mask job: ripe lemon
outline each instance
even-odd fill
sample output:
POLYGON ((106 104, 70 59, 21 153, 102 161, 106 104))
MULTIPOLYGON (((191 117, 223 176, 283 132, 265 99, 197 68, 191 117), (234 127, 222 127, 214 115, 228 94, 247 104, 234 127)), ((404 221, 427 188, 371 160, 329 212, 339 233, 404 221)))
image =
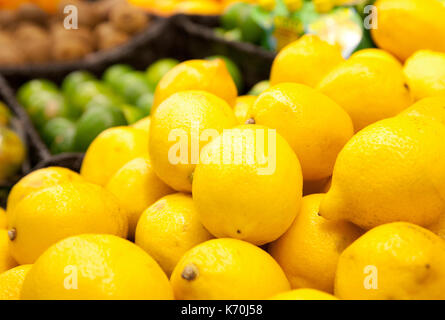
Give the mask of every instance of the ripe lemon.
POLYGON ((109 192, 102 187, 85 182, 83 183, 68 183, 43 189, 27 196, 17 205, 11 213, 11 218, 8 222, 9 226, 9 235, 12 255, 20 264, 33 263, 49 246, 58 241, 69 236, 86 233, 101 233, 117 235, 123 237, 127 236, 128 223, 125 212, 119 207, 117 199, 109 192))
POLYGON ((437 221, 441 213, 445 212, 445 150, 443 146, 445 139, 445 127, 438 122, 422 118, 408 117, 397 117, 383 120, 368 127, 354 136, 339 154, 334 170, 331 188, 322 202, 320 208, 320 214, 327 219, 346 219, 366 229, 386 223, 398 221, 404 221, 426 226, 437 221))
POLYGON ((222 10, 221 4, 215 1, 201 0, 196 0, 192 1, 179 1, 175 6, 175 12, 187 14, 192 15, 217 15, 221 14, 222 10))
POLYGON ((422 99, 400 113, 401 116, 424 117, 434 120, 438 121, 445 125, 445 96, 438 96, 434 97, 430 97, 422 99))
POLYGON ((0 208, 0 229, 6 229, 7 227, 7 218, 5 210, 2 208, 0 208))
POLYGON ((259 96, 249 113, 255 123, 275 129, 285 138, 296 154, 300 162, 305 180, 319 180, 331 176, 337 155, 349 139, 353 136, 354 132, 352 121, 348 114, 332 100, 326 96, 307 86, 293 83, 282 83, 267 90, 259 96))
POLYGON ((140 218, 137 226, 135 243, 152 256, 160 265, 169 277, 178 262, 185 252, 197 245, 212 238, 208 231, 202 226, 190 195, 179 193, 163 197, 147 209, 140 218))
POLYGON ((393 62, 378 58, 351 58, 327 74, 319 84, 318 89, 323 93, 330 97, 348 112, 353 121, 355 130, 358 131, 375 122, 382 119, 391 117, 396 115, 406 108, 410 106, 412 102, 412 98, 401 68, 394 64, 393 62))
POLYGON ((416 51, 423 49, 427 49, 445 52, 445 21, 443 18, 445 15, 445 7, 441 1, 435 0, 380 0, 375 3, 375 11, 378 15, 377 28, 372 28, 371 32, 373 39, 379 47, 393 54, 399 59, 404 61, 416 51))
POLYGON ((241 124, 245 124, 248 119, 249 110, 253 105, 257 98, 257 96, 249 95, 244 95, 246 96, 241 96, 236 99, 236 102, 233 110, 234 110, 235 115, 240 125, 241 124))
POLYGON ((228 237, 244 240, 259 245, 274 241, 285 232, 289 227, 300 209, 302 194, 302 175, 299 162, 293 151, 284 139, 272 129, 257 125, 243 125, 230 130, 226 130, 217 138, 206 146, 202 152, 209 159, 197 165, 193 179, 193 199, 203 224, 215 237, 228 237))
POLYGON ((337 298, 332 295, 318 290, 312 289, 298 289, 290 291, 281 293, 276 295, 269 299, 274 300, 338 300, 337 298))
POLYGON ((236 86, 225 64, 224 60, 220 59, 212 60, 191 60, 181 63, 173 68, 165 75, 158 84, 155 90, 154 100, 152 108, 152 112, 166 99, 173 94, 181 91, 194 90, 202 90, 213 94, 225 100, 230 106, 234 106, 237 95, 237 91, 236 86))
POLYGON ((407 60, 404 68, 404 72, 414 97, 417 100, 427 97, 436 96, 440 95, 445 96, 445 53, 422 50, 417 52, 407 60))
POLYGON ((292 82, 305 84, 313 87, 316 86, 321 79, 336 66, 344 61, 339 47, 331 45, 314 35, 305 35, 298 40, 291 43, 281 50, 275 59, 272 66, 270 80, 272 86, 284 82, 292 82))
POLYGON ((445 240, 445 215, 443 214, 441 214, 438 221, 428 226, 428 229, 436 234, 445 240))
POLYGON ((199 160, 200 150, 213 136, 205 134, 208 133, 217 135, 226 129, 237 125, 237 121, 232 109, 225 101, 210 93, 202 91, 185 91, 174 94, 161 104, 152 116, 150 134, 149 150, 154 170, 160 178, 175 190, 189 192, 191 191, 192 173, 199 160))
POLYGON ((127 215, 129 227, 129 238, 133 238, 139 218, 146 208, 162 197, 174 191, 164 183, 155 173, 152 168, 151 162, 148 157, 141 157, 130 161, 117 171, 107 184, 106 189, 115 195, 121 207, 127 215))
POLYGON ((358 51, 352 54, 350 58, 376 58, 383 59, 394 64, 402 69, 402 65, 400 61, 390 53, 384 50, 376 48, 367 48, 358 51))
POLYGON ((269 245, 269 251, 272 256, 280 265, 283 269, 293 288, 310 288, 317 289, 328 292, 333 292, 335 272, 340 254, 348 246, 362 234, 361 230, 357 227, 350 223, 345 221, 330 221, 318 215, 319 207, 321 201, 325 195, 323 194, 313 194, 303 198, 302 207, 294 222, 286 233, 276 241, 269 245))
POLYGON ((82 182, 83 178, 77 173, 68 169, 60 167, 49 167, 34 171, 22 178, 12 189, 9 195, 7 203, 7 213, 11 212, 14 208, 24 197, 33 192, 49 187, 62 184, 68 182, 82 182))
POLYGON ((0 274, 0 300, 20 300, 20 294, 25 277, 31 268, 32 265, 28 264, 29 265, 21 265, 4 272, 0 274))
POLYGON ((99 300, 106 299, 160 299, 164 300, 173 298, 172 289, 166 276, 157 263, 145 252, 131 242, 112 235, 85 234, 65 239, 53 245, 41 255, 29 272, 24 282, 21 294, 22 299, 42 300, 65 299, 99 300))
POLYGON ((151 121, 151 119, 149 116, 142 119, 131 125, 131 127, 144 130, 147 134, 149 133, 151 121))
POLYGON ((379 226, 367 232, 344 251, 340 257, 336 273, 335 292, 340 299, 385 299, 390 300, 413 299, 445 299, 445 247, 445 243, 442 239, 425 229, 409 223, 399 222, 379 226))
POLYGON ((249 243, 234 239, 213 239, 198 245, 186 253, 181 259, 175 268, 171 277, 171 282, 174 292, 175 298, 179 300, 198 300, 207 299, 212 300, 216 299, 227 300, 264 299, 290 289, 289 283, 280 267, 267 252, 249 243))
POLYGON ((11 250, 9 242, 8 231, 1 228, 0 233, 0 273, 1 273, 10 269, 18 265, 17 264, 17 263, 13 257, 12 258, 11 250))
POLYGON ((114 127, 104 131, 92 142, 87 151, 81 167, 81 174, 84 179, 90 182, 104 186, 108 183, 109 179, 124 165, 131 160, 148 155, 148 135, 142 130, 130 127, 114 127))

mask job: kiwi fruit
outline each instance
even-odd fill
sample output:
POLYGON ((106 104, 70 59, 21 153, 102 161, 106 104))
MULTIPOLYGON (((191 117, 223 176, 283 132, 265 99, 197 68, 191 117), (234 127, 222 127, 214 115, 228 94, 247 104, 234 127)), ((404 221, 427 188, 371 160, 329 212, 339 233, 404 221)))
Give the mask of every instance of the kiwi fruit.
POLYGON ((44 11, 37 5, 32 3, 25 3, 21 5, 17 11, 17 19, 21 22, 30 22, 44 26, 47 22, 48 16, 48 14, 44 11))
POLYGON ((88 2, 84 1, 74 0, 62 0, 59 4, 57 15, 62 22, 66 18, 66 13, 64 13, 64 8, 69 5, 73 5, 77 8, 78 12, 78 23, 79 27, 84 26, 91 28, 95 27, 99 23, 100 19, 94 7, 93 3, 88 2))
POLYGON ((113 27, 112 23, 102 23, 96 27, 95 32, 97 44, 99 50, 105 50, 113 48, 121 45, 127 42, 129 39, 129 35, 113 27))
POLYGON ((77 37, 73 36, 72 37, 60 38, 56 41, 54 41, 52 53, 52 58, 57 61, 63 62, 64 61, 69 61, 78 60, 83 58, 87 55, 93 52, 93 48, 87 44, 81 39, 77 37))
POLYGON ((127 2, 124 0, 100 0, 102 1, 97 1, 92 3, 92 4, 100 22, 103 22, 109 19, 109 16, 112 9, 115 6, 127 2))
POLYGON ((14 33, 14 38, 18 47, 23 53, 26 58, 27 62, 34 63, 39 63, 46 62, 50 60, 51 40, 50 34, 45 29, 35 24, 26 22, 20 24, 17 29, 14 33))
POLYGON ((6 29, 10 29, 14 28, 18 19, 17 18, 17 13, 16 11, 8 10, 0 10, 0 28, 4 30, 6 29))
POLYGON ((117 29, 123 32, 130 34, 134 34, 139 32, 143 30, 148 24, 148 16, 141 10, 136 7, 126 3, 115 5, 111 10, 109 18, 112 25, 117 29))

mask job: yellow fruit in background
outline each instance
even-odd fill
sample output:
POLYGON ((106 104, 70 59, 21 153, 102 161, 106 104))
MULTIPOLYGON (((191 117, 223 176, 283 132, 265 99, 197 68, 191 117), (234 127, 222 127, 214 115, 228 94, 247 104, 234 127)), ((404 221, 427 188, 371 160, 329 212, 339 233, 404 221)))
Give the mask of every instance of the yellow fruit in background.
POLYGON ((441 214, 438 221, 427 227, 428 229, 436 234, 440 237, 445 240, 445 214, 441 214))
POLYGON ((150 129, 151 120, 152 119, 148 116, 144 118, 131 125, 131 127, 143 130, 148 134, 150 129))
POLYGON ((58 300, 63 299, 74 300, 119 300, 123 299, 148 300, 154 299, 165 300, 173 298, 172 289, 166 276, 157 263, 145 252, 131 242, 112 235, 105 235, 87 234, 67 238, 55 244, 43 253, 31 268, 24 282, 21 294, 21 299, 30 300, 58 300))
POLYGON ((190 192, 192 188, 192 173, 199 160, 201 148, 214 137, 207 133, 220 134, 224 129, 236 126, 237 122, 233 111, 225 101, 210 93, 202 91, 185 91, 174 94, 161 104, 152 116, 149 149, 153 167, 157 175, 170 186, 178 191, 190 192))
POLYGON ((332 293, 334 288, 334 278, 339 256, 348 246, 363 233, 359 228, 348 222, 344 221, 330 221, 318 215, 319 207, 321 201, 325 195, 323 194, 314 194, 309 196, 304 197, 302 203, 302 208, 291 226, 285 234, 277 240, 269 245, 269 251, 272 256, 280 265, 283 269, 290 283, 292 288, 312 288, 332 293))
POLYGON ((406 61, 404 68, 404 72, 411 90, 415 99, 418 100, 427 97, 436 96, 440 95, 445 96, 445 53, 422 50, 415 53, 406 61))
POLYGON ((31 268, 33 266, 29 264, 27 265, 21 265, 4 272, 0 274, 0 300, 20 300, 20 294, 21 290, 25 277, 31 268))
POLYGON ((205 147, 202 152, 209 161, 198 164, 194 173, 193 182, 193 199, 203 225, 216 237, 228 237, 244 240, 257 245, 261 245, 275 240, 285 232, 289 227, 300 209, 302 194, 302 175, 300 165, 296 156, 286 141, 272 129, 257 125, 244 125, 225 131, 217 138, 205 147))
POLYGON ((399 222, 380 226, 369 231, 361 237, 345 250, 340 257, 337 269, 335 285, 335 294, 341 299, 377 299, 381 300, 424 299, 445 299, 445 246, 445 241, 424 228, 408 223, 399 222))
POLYGON ((104 131, 92 142, 87 151, 81 167, 81 176, 87 181, 104 186, 108 183, 109 179, 124 165, 131 160, 148 155, 148 135, 142 130, 130 127, 114 127, 104 131))
POLYGON ((31 172, 14 185, 8 197, 7 208, 8 213, 12 211, 17 204, 26 196, 31 193, 45 188, 58 185, 69 182, 81 182, 85 180, 77 173, 68 169, 60 167, 48 167, 31 172))
POLYGON ((181 91, 192 90, 200 90, 209 92, 225 100, 230 106, 234 106, 237 95, 237 91, 236 86, 226 66, 225 62, 221 59, 216 59, 212 60, 191 60, 181 63, 170 70, 161 80, 156 87, 152 109, 152 114, 157 107, 165 100, 173 94, 181 91))
POLYGON ((19 170, 24 160, 25 160, 26 152, 25 146, 20 138, 15 132, 8 128, 0 125, 0 181, 4 182, 5 181, 15 176, 19 170))
POLYGON ((313 87, 317 85, 320 80, 330 71, 336 66, 344 61, 339 47, 331 45, 314 35, 305 35, 298 40, 288 45, 279 52, 272 65, 270 81, 272 86, 280 83, 287 82, 302 83, 313 87))
POLYGON ((370 58, 366 59, 360 58, 352 58, 337 67, 324 77, 318 86, 319 90, 331 98, 347 111, 353 121, 356 132, 373 123, 396 115, 406 108, 410 106, 413 101, 403 73, 401 68, 394 64, 393 62, 378 58, 370 58))
POLYGON ((445 95, 443 96, 431 97, 422 99, 417 102, 410 107, 406 109, 398 115, 403 116, 420 117, 424 117, 429 119, 438 121, 445 125, 445 95))
POLYGON ((134 238, 134 234, 139 218, 146 208, 162 197, 174 191, 161 180, 157 176, 153 170, 151 163, 148 157, 141 157, 130 161, 117 171, 107 184, 106 189, 115 195, 121 207, 127 215, 128 219, 129 230, 128 235, 130 239, 134 238))
POLYGON ((135 243, 152 256, 160 265, 169 277, 178 262, 185 252, 197 245, 212 238, 210 234, 203 226, 200 221, 191 196, 181 193, 167 195, 156 202, 146 210, 144 212, 139 220, 136 231, 135 243))
POLYGON ((218 15, 222 13, 222 8, 221 4, 215 1, 197 0, 192 1, 180 1, 175 7, 175 12, 187 14, 200 15, 218 15))
POLYGON ((391 62, 398 66, 398 67, 402 68, 402 65, 400 61, 390 53, 384 50, 376 48, 368 48, 357 51, 351 55, 350 59, 353 58, 374 58, 383 59, 389 62, 391 62))
POLYGON ((337 155, 354 133, 353 125, 350 117, 343 109, 332 100, 326 96, 307 86, 294 83, 283 83, 272 87, 261 94, 248 114, 256 124, 264 125, 277 130, 287 141, 296 154, 300 162, 305 180, 318 180, 331 176, 337 155))
POLYGON ((445 52, 445 21, 443 18, 445 15, 445 7, 440 0, 379 0, 375 3, 377 15, 377 28, 371 28, 371 34, 378 47, 390 52, 403 62, 415 52, 422 49, 427 49, 445 52))
POLYGON ((298 289, 290 291, 281 293, 276 295, 269 299, 274 300, 339 300, 334 296, 333 295, 317 290, 313 289, 298 289))
POLYGON ((0 229, 6 229, 7 227, 7 218, 6 213, 4 209, 0 207, 0 229))
POLYGON ((8 231, 3 229, 0 229, 0 273, 4 272, 18 265, 17 264, 17 263, 14 259, 11 254, 11 249, 9 243, 8 231))
POLYGON ((233 110, 237 119, 240 125, 241 124, 245 124, 248 119, 249 110, 253 105, 257 98, 257 96, 247 95, 243 96, 241 96, 236 99, 236 102, 234 107, 233 110))
POLYGON ((217 299, 226 300, 259 300, 268 298, 281 292, 288 291, 290 287, 287 279, 280 267, 267 252, 249 243, 234 239, 214 239, 200 244, 189 251, 183 256, 174 270, 170 280, 173 287, 175 298, 179 300, 213 300, 217 299))
POLYGON ((354 136, 339 154, 334 170, 331 188, 322 202, 320 208, 320 214, 327 219, 346 219, 366 229, 372 228, 381 224, 398 221, 406 221, 423 226, 427 226, 437 221, 441 213, 445 212, 445 149, 443 144, 445 140, 445 127, 438 122, 422 118, 408 117, 396 117, 389 119, 383 120, 368 127, 354 136))
POLYGON ((73 182, 46 188, 28 195, 12 210, 8 223, 10 239, 11 252, 14 258, 21 264, 32 263, 50 246, 60 240, 70 236, 86 233, 97 233, 112 234, 122 237, 127 237, 128 224, 126 214, 119 206, 118 201, 110 192, 99 186, 88 183, 77 183, 73 182))

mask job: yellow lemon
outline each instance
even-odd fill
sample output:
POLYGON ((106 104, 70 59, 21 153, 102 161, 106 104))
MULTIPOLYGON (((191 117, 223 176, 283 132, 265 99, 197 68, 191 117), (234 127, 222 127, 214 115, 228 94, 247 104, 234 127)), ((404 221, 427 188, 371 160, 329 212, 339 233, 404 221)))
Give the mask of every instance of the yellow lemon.
POLYGON ((386 223, 398 221, 404 221, 426 226, 437 221, 441 213, 445 212, 445 149, 443 145, 445 138, 445 127, 438 122, 422 118, 408 117, 397 117, 380 121, 366 128, 354 136, 339 154, 334 170, 331 188, 322 202, 320 208, 320 214, 327 219, 346 219, 366 229, 386 223))
POLYGON ((358 51, 352 54, 350 58, 374 58, 383 59, 394 64, 402 69, 402 65, 400 61, 390 53, 384 50, 376 48, 367 48, 358 51))
POLYGON ((250 109, 253 105, 257 98, 257 96, 249 95, 244 95, 246 96, 241 96, 236 99, 236 102, 234 107, 233 110, 237 119, 240 125, 241 124, 245 124, 248 119, 249 111, 250 109))
POLYGON ((302 175, 300 165, 296 156, 285 140, 273 130, 259 125, 243 125, 230 130, 226 130, 202 150, 205 160, 197 165, 193 178, 193 199, 203 224, 215 237, 228 237, 244 240, 259 245, 274 241, 285 232, 289 227, 300 209, 302 194, 302 175))
POLYGON ((180 1, 175 7, 175 11, 179 13, 198 15, 217 15, 221 14, 223 8, 222 8, 221 4, 215 1, 197 0, 192 1, 180 1))
POLYGON ((9 235, 12 255, 20 264, 33 263, 49 246, 66 237, 86 233, 98 233, 113 234, 126 238, 128 225, 126 214, 118 205, 118 200, 109 192, 102 187, 88 183, 67 183, 60 185, 46 188, 28 195, 17 205, 11 213, 11 218, 8 222, 9 226, 9 235))
POLYGON ((335 292, 340 299, 376 299, 380 300, 423 299, 445 299, 445 246, 445 241, 426 229, 409 223, 398 222, 379 226, 367 232, 344 251, 340 257, 336 273, 335 292))
POLYGON ((11 212, 18 203, 26 196, 31 193, 48 187, 62 184, 68 182, 82 182, 83 178, 77 173, 68 169, 60 167, 49 167, 34 171, 22 178, 12 189, 9 195, 7 203, 7 213, 11 212))
POLYGON ((371 124, 379 120, 391 117, 396 115, 406 108, 410 106, 412 102, 412 98, 403 73, 401 68, 390 61, 376 58, 372 59, 366 59, 352 58, 337 67, 324 77, 317 87, 320 91, 330 97, 349 113, 353 121, 355 130, 358 131, 371 124))
POLYGON ((408 59, 404 67, 404 72, 411 90, 415 99, 418 100, 427 97, 436 96, 440 95, 445 96, 445 53, 422 50, 417 52, 408 59))
POLYGON ((155 91, 152 112, 166 99, 173 94, 181 91, 194 90, 202 90, 214 94, 227 102, 230 106, 234 106, 237 95, 237 91, 236 86, 226 66, 225 62, 221 59, 215 59, 213 60, 191 60, 181 63, 170 70, 161 80, 158 84, 155 91))
POLYGON ((227 300, 264 299, 290 289, 289 283, 280 267, 267 252, 249 243, 234 239, 213 239, 198 245, 186 253, 181 259, 174 270, 170 280, 173 287, 175 298, 179 300, 187 300, 218 299, 227 300))
POLYGON ((0 229, 6 229, 7 227, 7 218, 6 213, 4 209, 0 207, 0 229))
POLYGON ((129 238, 133 238, 137 223, 144 210, 160 198, 174 191, 156 176, 152 168, 151 162, 148 157, 141 157, 130 161, 117 171, 107 184, 106 189, 115 195, 121 207, 127 215, 129 227, 129 238))
POLYGON ((156 260, 167 274, 169 276, 178 262, 185 252, 197 245, 212 238, 208 231, 203 227, 199 219, 191 196, 180 193, 168 195, 159 200, 147 209, 140 218, 137 226, 135 243, 142 248, 156 260))
POLYGON ((291 43, 281 50, 275 59, 272 66, 270 80, 272 85, 284 82, 292 82, 305 84, 313 87, 317 85, 320 80, 330 71, 336 66, 344 61, 339 47, 333 46, 314 35, 305 35, 295 42, 291 43))
POLYGON ((401 116, 424 117, 434 120, 438 121, 445 125, 445 96, 437 96, 435 97, 430 97, 422 99, 417 102, 410 107, 406 109, 400 114, 401 116))
POLYGON ((12 256, 9 241, 8 231, 3 229, 0 229, 0 273, 1 273, 10 269, 16 266, 17 266, 17 262, 15 260, 12 256))
POLYGON ((276 295, 269 299, 274 300, 339 300, 334 296, 333 295, 317 290, 313 289, 298 289, 290 291, 281 293, 276 295))
POLYGON ((26 156, 26 149, 22 141, 18 135, 13 131, 7 127, 3 126, 0 126, 0 181, 4 181, 9 179, 15 176, 19 170, 26 156))
POLYGON ((371 29, 371 33, 374 40, 379 47, 393 54, 399 59, 404 61, 415 52, 422 49, 427 49, 445 52, 445 21, 443 18, 445 15, 445 7, 441 1, 437 0, 379 0, 375 3, 378 21, 377 19, 378 27, 371 29))
POLYGON ((349 139, 353 136, 354 132, 352 121, 348 114, 332 100, 326 96, 307 86, 294 83, 283 83, 272 87, 261 94, 256 101, 249 113, 254 123, 267 126, 276 130, 285 138, 296 154, 300 162, 305 180, 319 180, 331 176, 337 155, 349 139))
POLYGON ((85 234, 68 238, 56 243, 43 253, 32 267, 24 281, 21 293, 21 299, 44 300, 52 300, 67 299, 71 300, 134 299, 155 299, 164 300, 173 298, 172 289, 166 276, 157 263, 145 252, 131 242, 112 235, 85 234))
POLYGON ((232 109, 225 101, 210 93, 202 91, 185 91, 174 94, 161 104, 152 116, 149 149, 154 170, 161 179, 174 189, 180 191, 190 192, 192 187, 192 173, 199 160, 201 148, 207 143, 209 139, 213 138, 225 129, 237 125, 237 121, 232 109))
POLYGON ((0 300, 20 300, 20 294, 25 277, 31 268, 32 265, 28 264, 29 265, 21 265, 4 272, 0 274, 0 300))
POLYGON ((313 194, 303 198, 302 207, 299 213, 291 226, 282 237, 269 245, 269 251, 272 256, 280 265, 283 269, 293 288, 310 288, 317 289, 328 292, 333 292, 335 272, 340 254, 348 246, 362 234, 361 230, 357 227, 350 223, 345 221, 329 221, 318 215, 319 205, 325 194, 313 194))
POLYGON ((428 229, 436 234, 445 240, 445 214, 441 214, 438 221, 428 226, 428 229))
POLYGON ((81 167, 81 174, 84 179, 90 182, 104 186, 108 183, 109 179, 124 165, 128 162, 138 157, 148 156, 148 135, 142 130, 130 127, 114 127, 104 131, 92 142, 87 151, 81 167))
POLYGON ((151 121, 151 119, 149 116, 142 119, 131 125, 131 127, 144 130, 147 134, 149 133, 151 121))

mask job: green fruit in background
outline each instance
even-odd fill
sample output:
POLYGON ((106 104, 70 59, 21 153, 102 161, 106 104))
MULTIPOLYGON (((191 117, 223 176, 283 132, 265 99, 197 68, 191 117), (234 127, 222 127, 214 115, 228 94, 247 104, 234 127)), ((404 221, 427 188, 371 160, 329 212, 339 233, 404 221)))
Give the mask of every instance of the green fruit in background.
POLYGON ((234 81, 237 87, 238 91, 238 93, 242 92, 243 88, 243 79, 242 74, 240 70, 236 64, 230 59, 227 57, 219 55, 214 56, 209 57, 205 58, 208 60, 221 59, 225 61, 226 65, 226 66, 234 81))
POLYGON ((230 30, 225 32, 224 35, 224 39, 228 41, 242 41, 242 36, 241 29, 237 28, 230 30))
POLYGON ((241 30, 242 40, 248 42, 256 44, 258 44, 262 38, 265 32, 257 22, 253 15, 253 6, 240 27, 241 30))
POLYGON ((36 93, 41 93, 42 91, 49 92, 58 92, 59 90, 56 84, 51 81, 43 79, 34 79, 24 84, 18 89, 17 94, 17 98, 20 103, 26 108, 30 103, 32 101, 31 97, 36 93))
POLYGON ((8 128, 0 126, 0 182, 3 182, 14 176, 19 170, 25 158, 26 152, 25 147, 23 143, 17 134, 8 128))
POLYGON ((153 88, 150 84, 147 78, 145 73, 138 71, 132 71, 134 72, 127 73, 123 75, 119 83, 115 89, 125 100, 128 104, 136 104, 137 100, 144 94, 148 93, 153 92, 153 88))
POLYGON ((50 120, 49 120, 43 128, 41 133, 43 139, 49 148, 52 154, 56 154, 73 151, 74 147, 73 145, 75 132, 76 132, 76 126, 74 122, 68 119, 64 118, 55 118, 50 120))
POLYGON ((267 80, 263 80, 254 85, 250 91, 249 90, 248 95, 253 95, 257 96, 261 94, 264 91, 270 88, 270 82, 267 80))
POLYGON ((85 152, 93 140, 103 131, 111 127, 124 125, 128 125, 122 110, 116 107, 108 106, 92 106, 86 111, 78 121, 74 141, 74 150, 81 152, 85 152))
POLYGON ((133 72, 134 70, 130 65, 124 64, 117 64, 108 68, 104 73, 102 78, 106 84, 107 83, 111 88, 116 88, 119 83, 120 82, 123 75, 127 73, 133 72))
POLYGON ((64 96, 57 92, 47 92, 43 91, 39 93, 35 93, 32 97, 32 100, 28 106, 27 110, 30 117, 35 126, 39 129, 43 127, 48 120, 59 117, 74 118, 78 116, 77 110, 69 107, 65 100, 64 96))
POLYGON ((137 101, 135 106, 139 108, 145 115, 150 115, 152 106, 153 105, 154 95, 154 94, 150 92, 151 93, 146 93, 141 96, 137 101))
POLYGON ((0 126, 8 126, 12 117, 11 111, 9 109, 4 103, 0 101, 0 126))
POLYGON ((89 105, 93 100, 95 104, 108 105, 119 103, 120 99, 113 93, 112 89, 107 86, 103 83, 99 81, 95 80, 91 80, 79 84, 76 90, 76 94, 69 99, 70 103, 73 108, 85 111, 89 105))
POLYGON ((75 71, 66 76, 61 85, 62 91, 67 97, 71 97, 76 93, 76 89, 78 85, 87 81, 96 79, 94 75, 87 71, 75 71))
POLYGON ((148 67, 146 71, 146 75, 149 82, 152 87, 155 88, 164 75, 179 63, 179 61, 175 59, 167 58, 163 59, 161 59, 155 62, 148 67))
POLYGON ((126 120, 129 125, 130 125, 140 120, 146 116, 146 115, 142 110, 137 107, 130 105, 125 105, 121 107, 122 110, 126 120))
POLYGON ((250 11, 252 6, 246 3, 241 2, 237 2, 228 6, 221 17, 221 24, 224 29, 229 30, 236 28, 240 28, 244 22, 250 11))

